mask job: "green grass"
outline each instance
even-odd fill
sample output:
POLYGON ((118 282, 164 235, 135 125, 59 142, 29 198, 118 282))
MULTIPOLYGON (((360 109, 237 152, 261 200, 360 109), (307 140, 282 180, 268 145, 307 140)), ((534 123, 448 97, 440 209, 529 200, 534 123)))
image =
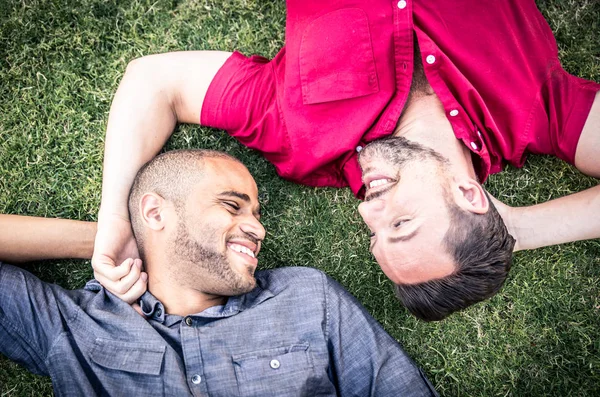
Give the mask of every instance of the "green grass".
MULTIPOLYGON (((358 203, 348 190, 316 189, 293 185, 278 178, 272 165, 219 131, 183 125, 170 142, 168 148, 203 147, 228 151, 245 161, 261 188, 268 236, 261 255, 264 268, 288 265, 313 266, 324 270, 348 288, 420 364, 443 396, 600 396, 600 241, 596 240, 518 253, 507 285, 496 297, 440 323, 429 324, 415 320, 392 298, 391 287, 367 251, 367 233, 355 210, 358 203)), ((100 198, 103 141, 110 101, 129 60, 143 55, 173 50, 222 49, 273 56, 284 41, 285 2, 249 0, 144 1, 88 0, 4 0, 0 2, 0 212, 88 220, 95 220, 100 198)), ((537 1, 556 35, 563 64, 568 71, 600 82, 600 5, 596 0, 537 1)), ((491 178, 487 185, 492 194, 512 205, 534 204, 597 184, 556 159, 532 156, 522 170, 510 169, 491 178)), ((4 358, 0 358, 0 396, 51 395, 49 379, 32 375, 4 358)), ((71 288, 81 287, 92 274, 88 262, 35 263, 29 268, 44 279, 71 288)))

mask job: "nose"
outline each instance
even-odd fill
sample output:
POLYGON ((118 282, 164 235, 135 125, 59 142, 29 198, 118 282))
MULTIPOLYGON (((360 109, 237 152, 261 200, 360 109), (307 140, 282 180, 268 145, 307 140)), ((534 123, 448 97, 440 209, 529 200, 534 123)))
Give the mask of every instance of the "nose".
POLYGON ((249 215, 245 217, 240 226, 241 230, 245 233, 255 238, 260 241, 264 240, 266 232, 264 227, 258 219, 252 215, 249 215))
POLYGON ((382 200, 376 199, 369 201, 365 201, 358 205, 358 210, 364 221, 371 230, 375 231, 375 224, 377 219, 381 218, 381 212, 383 211, 385 203, 382 200))

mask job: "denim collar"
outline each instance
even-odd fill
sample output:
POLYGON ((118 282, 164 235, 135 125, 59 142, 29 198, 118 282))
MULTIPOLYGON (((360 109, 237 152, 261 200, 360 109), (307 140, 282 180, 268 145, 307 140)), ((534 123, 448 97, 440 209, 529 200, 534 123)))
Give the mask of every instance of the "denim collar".
MULTIPOLYGON (((256 306, 276 295, 267 288, 264 287, 262 278, 257 278, 257 285, 253 290, 246 294, 230 297, 224 305, 210 307, 199 313, 192 315, 195 317, 210 319, 224 318, 229 317, 256 306)), ((151 319, 169 326, 181 320, 181 316, 166 315, 164 305, 153 295, 148 290, 139 298, 138 303, 143 313, 147 319, 151 319)), ((98 281, 94 279, 87 282, 84 289, 91 291, 99 291, 104 289, 98 281)))

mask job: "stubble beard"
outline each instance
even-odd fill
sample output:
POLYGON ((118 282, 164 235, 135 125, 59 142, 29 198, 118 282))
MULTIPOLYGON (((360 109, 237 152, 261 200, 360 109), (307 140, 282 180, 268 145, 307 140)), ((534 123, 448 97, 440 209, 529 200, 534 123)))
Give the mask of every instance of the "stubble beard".
POLYGON ((407 139, 403 137, 397 137, 391 136, 376 140, 366 145, 359 155, 359 159, 363 158, 367 159, 371 157, 380 158, 395 165, 400 169, 415 162, 428 161, 436 161, 440 167, 444 168, 448 163, 448 159, 436 151, 421 144, 407 139))
POLYGON ((218 241, 215 237, 216 233, 210 228, 204 233, 207 244, 203 244, 192 237, 184 221, 179 221, 177 233, 172 245, 172 254, 178 262, 186 264, 189 268, 183 267, 178 270, 178 278, 187 284, 203 285, 204 292, 225 296, 233 296, 250 292, 256 285, 256 281, 253 275, 253 269, 247 269, 252 277, 245 277, 234 271, 226 255, 213 248, 217 246, 218 241), (202 280, 193 280, 199 278, 202 280))

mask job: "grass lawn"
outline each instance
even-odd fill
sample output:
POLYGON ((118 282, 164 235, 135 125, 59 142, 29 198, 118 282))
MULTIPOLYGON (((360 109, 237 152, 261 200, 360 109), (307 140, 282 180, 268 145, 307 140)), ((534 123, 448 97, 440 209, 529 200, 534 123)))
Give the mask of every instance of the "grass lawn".
MULTIPOLYGON (((416 321, 394 300, 390 285, 367 250, 368 234, 356 211, 357 203, 349 190, 319 189, 298 186, 278 178, 273 166, 220 131, 182 125, 168 144, 168 148, 209 148, 227 151, 245 161, 262 191, 264 219, 268 234, 261 256, 261 267, 294 265, 319 267, 346 286, 405 348, 423 368, 442 396, 600 396, 600 240, 590 241, 517 253, 508 283, 496 297, 437 324, 416 321)), ((274 56, 284 41, 285 6, 283 1, 235 0, 0 0, 0 213, 95 220, 100 198, 104 133, 111 99, 129 60, 143 55, 174 50, 220 49, 274 56)), ((556 34, 563 66, 571 73, 600 82, 600 4, 595 0, 538 0, 538 4, 556 34)), ((492 194, 511 205, 529 205, 590 187, 598 183, 555 159, 531 156, 522 170, 511 169, 491 177, 486 186, 492 194)), ((28 374, 24 369, 0 356, 0 396, 52 395, 50 379, 28 374)), ((93 274, 87 261, 33 263, 27 267, 43 279, 70 288, 80 288, 93 274)))

